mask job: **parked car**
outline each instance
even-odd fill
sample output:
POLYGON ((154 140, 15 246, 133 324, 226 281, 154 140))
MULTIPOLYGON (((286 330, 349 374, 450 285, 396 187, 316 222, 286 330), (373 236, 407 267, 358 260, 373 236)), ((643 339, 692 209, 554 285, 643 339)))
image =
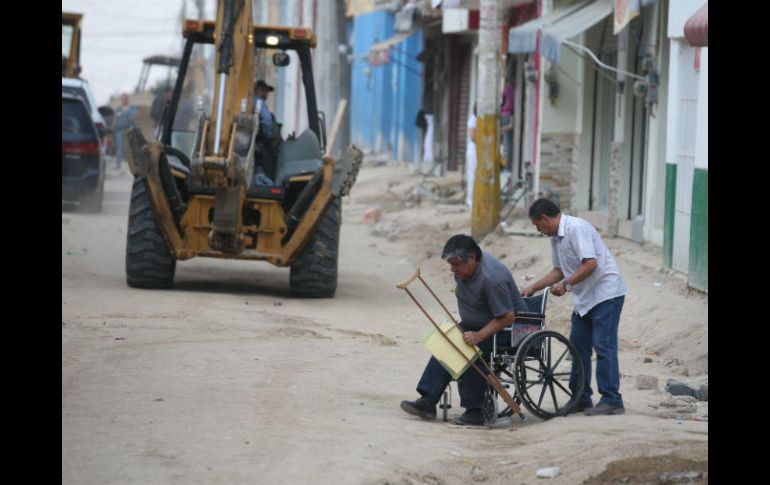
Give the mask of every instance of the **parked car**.
POLYGON ((92 119, 98 131, 100 139, 103 145, 105 136, 110 130, 96 103, 88 84, 85 80, 77 78, 68 78, 62 77, 62 94, 71 94, 81 97, 85 103, 92 119))
MULTIPOLYGON (((108 128, 107 135, 102 138, 105 146, 105 153, 110 157, 114 157, 116 151, 116 147, 114 138, 114 134, 111 129, 108 128)), ((111 127, 114 116, 114 111, 112 107, 108 106, 100 106, 98 109, 104 120, 107 127, 111 127)))
POLYGON ((85 102, 81 97, 72 94, 62 93, 62 203, 78 203, 83 210, 90 212, 101 212, 104 188, 105 168, 105 156, 100 140, 98 131, 85 102))

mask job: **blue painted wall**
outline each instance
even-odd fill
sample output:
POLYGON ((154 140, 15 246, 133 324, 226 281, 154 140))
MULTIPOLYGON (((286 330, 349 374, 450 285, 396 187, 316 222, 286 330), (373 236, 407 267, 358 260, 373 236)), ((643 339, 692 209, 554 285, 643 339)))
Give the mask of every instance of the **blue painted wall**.
POLYGON ((354 17, 352 24, 354 62, 351 70, 351 102, 350 111, 351 141, 361 147, 378 152, 388 152, 393 160, 414 161, 419 159, 420 133, 414 122, 421 100, 421 82, 422 64, 416 61, 416 57, 422 49, 423 41, 422 32, 418 32, 391 48, 389 62, 379 66, 369 66, 368 53, 373 44, 386 40, 395 34, 393 14, 386 12, 372 12, 354 17))

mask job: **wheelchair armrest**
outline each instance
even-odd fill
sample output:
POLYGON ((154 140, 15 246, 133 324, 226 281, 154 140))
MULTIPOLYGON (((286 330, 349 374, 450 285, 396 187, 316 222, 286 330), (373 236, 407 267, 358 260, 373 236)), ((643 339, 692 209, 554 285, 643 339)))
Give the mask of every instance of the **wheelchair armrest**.
POLYGON ((528 323, 532 320, 537 320, 541 321, 545 318, 545 314, 538 312, 515 312, 515 318, 514 322, 519 323, 528 323), (520 322, 519 319, 525 320, 520 322))

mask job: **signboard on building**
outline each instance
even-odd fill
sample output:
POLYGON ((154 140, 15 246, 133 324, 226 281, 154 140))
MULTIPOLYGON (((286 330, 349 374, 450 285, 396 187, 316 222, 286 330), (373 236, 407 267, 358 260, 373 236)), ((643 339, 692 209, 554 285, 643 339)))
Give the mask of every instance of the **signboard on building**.
POLYGON ((614 0, 615 5, 614 14, 614 23, 613 34, 617 35, 632 20, 639 15, 640 6, 639 4, 639 0, 614 0))
POLYGON ((443 10, 442 21, 442 33, 454 33, 465 32, 473 30, 478 30, 479 26, 479 10, 470 10, 462 8, 450 8, 443 10))

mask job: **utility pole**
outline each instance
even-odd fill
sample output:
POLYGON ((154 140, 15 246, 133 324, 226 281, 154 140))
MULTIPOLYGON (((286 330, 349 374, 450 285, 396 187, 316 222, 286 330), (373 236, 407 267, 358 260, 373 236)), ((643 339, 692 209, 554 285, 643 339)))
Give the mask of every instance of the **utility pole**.
POLYGON ((477 165, 474 177, 471 230, 472 237, 478 241, 496 228, 500 217, 500 160, 498 130, 498 125, 500 114, 500 81, 501 55, 500 2, 496 0, 480 0, 480 13, 478 59, 477 119, 476 137, 477 165))
MULTIPOLYGON (((340 0, 336 0, 336 16, 337 40, 338 46, 345 46, 344 53, 342 50, 338 50, 339 59, 338 64, 339 94, 340 98, 346 99, 350 108, 351 102, 350 96, 351 88, 351 69, 349 55, 352 48, 348 45, 346 7, 346 2, 340 0)), ((338 139, 337 145, 340 153, 350 144, 350 114, 349 107, 344 116, 337 139, 338 139)))

